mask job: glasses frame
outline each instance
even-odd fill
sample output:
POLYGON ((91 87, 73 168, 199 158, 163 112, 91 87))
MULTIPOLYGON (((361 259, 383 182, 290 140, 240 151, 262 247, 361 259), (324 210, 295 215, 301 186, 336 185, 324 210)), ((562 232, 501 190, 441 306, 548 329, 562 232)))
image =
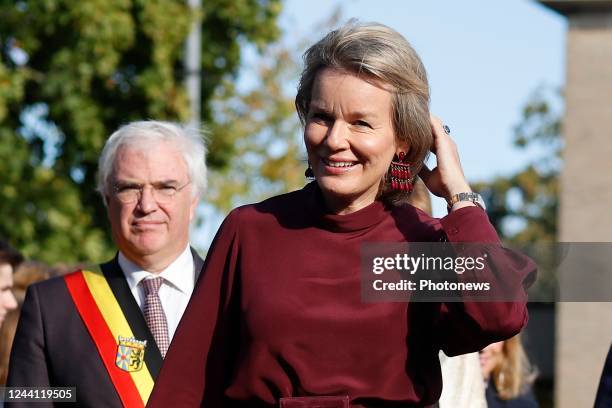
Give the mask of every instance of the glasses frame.
MULTIPOLYGON (((174 198, 180 192, 191 183, 191 179, 181 186, 175 188, 174 193, 168 196, 166 195, 157 195, 159 194, 155 186, 151 185, 153 199, 159 204, 163 204, 171 202, 174 198), (159 197, 163 197, 160 201, 159 197)), ((121 186, 114 184, 112 190, 117 200, 124 204, 130 204, 136 202, 138 202, 142 200, 144 190, 148 184, 142 185, 134 184, 140 186, 137 190, 137 194, 135 199, 128 200, 126 201, 121 199, 119 195, 120 192, 119 189, 121 186)))

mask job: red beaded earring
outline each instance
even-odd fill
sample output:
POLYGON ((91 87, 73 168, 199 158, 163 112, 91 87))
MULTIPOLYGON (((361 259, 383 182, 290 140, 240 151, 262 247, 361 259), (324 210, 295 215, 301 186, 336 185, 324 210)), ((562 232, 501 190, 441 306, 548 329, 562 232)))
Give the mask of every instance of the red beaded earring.
POLYGON ((399 154, 395 155, 393 159, 389 170, 392 189, 400 191, 412 192, 413 188, 412 175, 410 168, 411 164, 404 161, 405 157, 405 152, 400 152, 399 154))

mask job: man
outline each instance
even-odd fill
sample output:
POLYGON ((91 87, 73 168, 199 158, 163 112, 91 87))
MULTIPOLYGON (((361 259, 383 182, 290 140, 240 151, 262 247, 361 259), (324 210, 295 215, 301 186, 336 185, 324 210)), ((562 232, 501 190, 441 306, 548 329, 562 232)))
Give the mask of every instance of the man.
POLYGON ((100 271, 80 271, 33 285, 28 289, 11 355, 8 386, 32 386, 75 387, 78 406, 141 407, 145 405, 171 339, 187 304, 203 262, 188 245, 189 224, 194 217, 199 198, 206 185, 205 148, 201 137, 175 124, 165 122, 147 121, 131 123, 122 127, 109 137, 99 160, 98 189, 106 205, 114 240, 120 252, 113 260, 100 266, 100 271))
POLYGON ((17 302, 12 292, 13 282, 13 273, 18 265, 22 262, 23 258, 21 254, 14 249, 6 242, 0 239, 0 327, 1 327, 8 312, 17 308, 17 302))
POLYGON ((596 396, 595 407, 608 407, 612 406, 612 344, 611 344, 604 366, 598 389, 596 396))

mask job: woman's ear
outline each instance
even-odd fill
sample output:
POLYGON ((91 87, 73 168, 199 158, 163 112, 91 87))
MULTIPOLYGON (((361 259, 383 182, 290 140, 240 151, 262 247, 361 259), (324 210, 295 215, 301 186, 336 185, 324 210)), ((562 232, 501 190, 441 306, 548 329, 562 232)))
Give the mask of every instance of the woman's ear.
POLYGON ((407 141, 401 140, 397 140, 396 145, 396 155, 400 156, 399 155, 400 152, 403 152, 405 156, 409 156, 410 147, 407 141))

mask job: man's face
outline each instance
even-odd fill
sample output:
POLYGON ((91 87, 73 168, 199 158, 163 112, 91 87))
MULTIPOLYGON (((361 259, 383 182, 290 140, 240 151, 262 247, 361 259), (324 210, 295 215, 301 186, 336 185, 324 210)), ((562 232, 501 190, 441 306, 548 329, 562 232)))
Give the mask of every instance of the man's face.
POLYGON ((179 256, 188 243, 190 221, 193 219, 198 199, 192 193, 194 187, 190 183, 187 165, 174 143, 165 141, 145 147, 127 145, 119 147, 115 159, 113 173, 108 190, 108 213, 114 239, 118 247, 125 256, 138 265, 152 272, 156 272, 163 269, 179 256), (127 202, 117 191, 140 190, 133 202, 127 202), (164 190, 178 189, 171 198, 163 197, 164 190))
POLYGON ((6 314, 17 307, 17 302, 12 292, 13 282, 13 267, 8 263, 0 264, 0 328, 4 321, 6 314))

